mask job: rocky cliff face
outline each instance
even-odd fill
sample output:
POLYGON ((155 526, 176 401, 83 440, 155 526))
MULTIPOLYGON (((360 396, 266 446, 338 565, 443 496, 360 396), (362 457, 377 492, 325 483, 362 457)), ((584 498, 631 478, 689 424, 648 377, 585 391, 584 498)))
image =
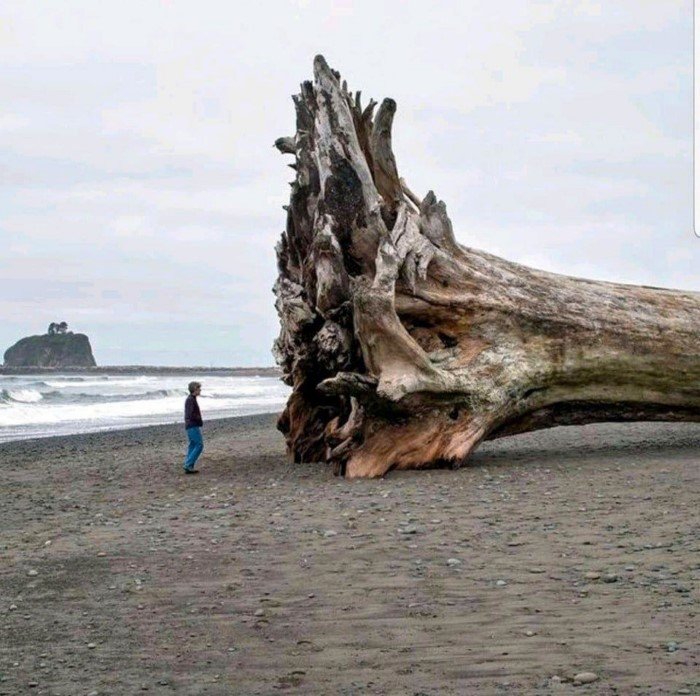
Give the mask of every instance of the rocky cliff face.
POLYGON ((4 355, 4 367, 94 367, 96 364, 87 334, 70 333, 38 335, 23 338, 7 350, 4 355))

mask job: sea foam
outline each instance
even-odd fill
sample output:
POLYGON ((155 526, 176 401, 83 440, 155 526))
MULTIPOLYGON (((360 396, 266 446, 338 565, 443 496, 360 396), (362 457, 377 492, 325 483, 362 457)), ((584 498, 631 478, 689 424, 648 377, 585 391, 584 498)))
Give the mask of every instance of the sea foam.
MULTIPOLYGON (((182 422, 188 379, 179 374, 137 375, 56 375, 48 378, 44 375, 0 376, 0 442, 11 440, 132 427, 151 424, 182 422)), ((205 421, 225 417, 280 411, 286 401, 290 390, 275 377, 225 376, 200 376, 203 387, 199 402, 205 421)))

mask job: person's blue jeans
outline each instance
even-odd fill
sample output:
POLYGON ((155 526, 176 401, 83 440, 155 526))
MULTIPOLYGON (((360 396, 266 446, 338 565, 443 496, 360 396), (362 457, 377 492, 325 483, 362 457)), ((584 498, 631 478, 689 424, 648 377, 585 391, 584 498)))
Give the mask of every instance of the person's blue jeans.
POLYGON ((186 458, 184 464, 184 468, 189 470, 193 469, 197 460, 204 448, 203 440, 200 427, 195 426, 186 429, 189 443, 186 458))

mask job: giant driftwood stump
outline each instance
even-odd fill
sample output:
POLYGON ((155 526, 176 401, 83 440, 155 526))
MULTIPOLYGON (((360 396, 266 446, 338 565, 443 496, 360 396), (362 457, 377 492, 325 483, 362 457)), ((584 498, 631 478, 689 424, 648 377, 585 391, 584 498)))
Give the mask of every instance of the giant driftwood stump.
POLYGON ((457 244, 444 204, 430 191, 421 202, 399 177, 390 139, 396 103, 386 98, 375 113, 375 101, 362 109, 359 92, 353 94, 320 55, 314 60, 314 82, 304 82, 295 97, 296 135, 276 140, 279 151, 296 156, 286 228, 277 247, 279 277, 274 290, 282 329, 273 350, 292 392, 278 424, 296 461, 329 461, 345 476, 381 476, 391 469, 463 464, 482 440, 559 425, 638 420, 700 421, 700 294, 580 279, 533 269, 457 244))

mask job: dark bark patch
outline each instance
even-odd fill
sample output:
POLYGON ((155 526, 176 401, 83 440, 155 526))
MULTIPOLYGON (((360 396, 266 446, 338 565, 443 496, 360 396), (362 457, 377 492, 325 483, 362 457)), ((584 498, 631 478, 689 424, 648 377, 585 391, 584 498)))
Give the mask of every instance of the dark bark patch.
POLYGON ((362 183, 349 161, 336 153, 331 154, 331 174, 326 181, 324 198, 325 202, 325 208, 334 218, 338 226, 336 232, 338 240, 343 247, 348 243, 350 231, 363 205, 362 183))
POLYGON ((451 348, 457 346, 459 342, 457 338, 453 336, 443 332, 438 332, 438 336, 440 340, 445 348, 451 348))

